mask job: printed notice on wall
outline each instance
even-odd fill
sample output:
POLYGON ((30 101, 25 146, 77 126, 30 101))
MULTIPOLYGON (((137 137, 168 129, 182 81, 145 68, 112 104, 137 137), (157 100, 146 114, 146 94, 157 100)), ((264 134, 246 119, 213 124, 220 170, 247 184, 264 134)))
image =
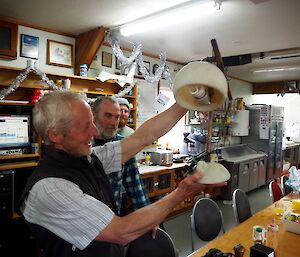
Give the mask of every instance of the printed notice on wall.
POLYGON ((166 107, 170 99, 170 98, 165 95, 164 94, 160 92, 157 96, 153 105, 153 108, 158 112, 159 112, 163 111, 166 107))
POLYGON ((138 80, 138 96, 137 103, 138 101, 137 114, 137 127, 138 127, 144 122, 157 114, 157 112, 154 108, 153 105, 156 99, 158 91, 158 85, 157 83, 153 84, 145 81, 146 80, 138 80))

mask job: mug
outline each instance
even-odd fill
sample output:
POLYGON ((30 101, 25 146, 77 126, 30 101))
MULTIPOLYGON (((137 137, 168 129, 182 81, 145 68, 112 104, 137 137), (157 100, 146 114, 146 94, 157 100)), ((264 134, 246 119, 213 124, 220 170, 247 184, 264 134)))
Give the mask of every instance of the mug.
POLYGON ((64 89, 69 90, 71 86, 71 80, 69 79, 66 79, 62 80, 62 85, 64 89))
POLYGON ((255 243, 265 244, 264 243, 266 242, 267 236, 267 231, 264 227, 260 226, 253 226, 253 239, 255 243))

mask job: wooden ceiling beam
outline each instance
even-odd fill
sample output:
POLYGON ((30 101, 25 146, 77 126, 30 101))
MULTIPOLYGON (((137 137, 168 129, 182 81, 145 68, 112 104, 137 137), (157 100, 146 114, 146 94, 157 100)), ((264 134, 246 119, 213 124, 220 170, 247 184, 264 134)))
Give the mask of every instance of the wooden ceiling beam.
POLYGON ((101 26, 97 28, 79 35, 76 37, 75 50, 76 48, 75 54, 76 52, 75 59, 75 67, 74 72, 76 75, 80 75, 80 66, 81 64, 85 64, 89 67, 94 59, 103 41, 104 41, 105 37, 106 28, 105 28, 101 26))
POLYGON ((253 83, 253 90, 252 94, 277 94, 282 92, 284 88, 284 81, 278 81, 274 82, 270 82, 258 83, 253 83))

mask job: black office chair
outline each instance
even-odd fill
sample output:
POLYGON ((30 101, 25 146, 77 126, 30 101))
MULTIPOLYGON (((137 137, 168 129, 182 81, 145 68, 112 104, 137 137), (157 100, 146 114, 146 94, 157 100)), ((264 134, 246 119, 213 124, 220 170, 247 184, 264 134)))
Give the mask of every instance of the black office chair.
POLYGON ((232 202, 233 200, 233 205, 232 205, 234 213, 235 218, 237 222, 237 223, 241 223, 247 219, 252 216, 251 208, 250 205, 249 200, 245 192, 240 189, 236 189, 233 193, 232 202))
POLYGON ((225 231, 223 225, 223 216, 221 211, 219 207, 212 199, 208 198, 200 198, 195 204, 192 211, 191 220, 191 228, 192 250, 193 253, 195 249, 194 242, 194 237, 195 233, 202 241, 211 241, 219 235, 222 229, 223 234, 225 231))
POLYGON ((148 232, 130 243, 128 247, 126 257, 178 257, 178 252, 175 247, 173 241, 166 231, 162 230, 163 229, 158 228, 155 239, 152 238, 152 231, 148 232))
POLYGON ((284 196, 288 195, 289 193, 293 191, 293 189, 284 183, 288 180, 288 177, 289 179, 288 175, 282 175, 280 181, 282 192, 284 196))

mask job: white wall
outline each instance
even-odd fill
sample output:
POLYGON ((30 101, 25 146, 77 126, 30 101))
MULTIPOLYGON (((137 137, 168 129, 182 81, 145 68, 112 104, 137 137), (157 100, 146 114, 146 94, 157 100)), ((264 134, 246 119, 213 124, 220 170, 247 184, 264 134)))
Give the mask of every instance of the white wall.
MULTIPOLYGON (((176 151, 178 150, 182 150, 183 144, 183 134, 185 127, 185 117, 183 117, 167 134, 160 138, 159 137, 158 143, 162 145, 161 146, 165 148, 167 147, 171 148, 176 151)), ((169 107, 175 103, 175 99, 173 93, 170 88, 166 87, 162 87, 160 91, 170 99, 165 109, 169 108, 169 107)))
POLYGON ((244 97, 244 101, 248 101, 248 100, 252 94, 252 85, 249 83, 242 81, 230 78, 229 78, 228 82, 229 84, 233 99, 240 97, 244 97))
MULTIPOLYGON (((296 136, 291 134, 293 131, 300 131, 300 95, 295 93, 286 93, 283 97, 279 95, 275 94, 260 94, 252 95, 252 88, 251 84, 237 80, 231 80, 230 84, 232 91, 233 97, 243 97, 246 105, 257 104, 264 104, 280 106, 284 107, 284 124, 285 136, 296 136)), ((297 137, 300 137, 300 134, 297 132, 297 137)))
POLYGON ((260 94, 252 95, 252 87, 250 83, 243 82, 238 80, 233 79, 229 81, 232 92, 233 98, 239 97, 243 97, 246 105, 257 104, 264 104, 280 106, 284 107, 284 116, 285 122, 300 122, 300 111, 297 110, 300 108, 300 95, 295 93, 288 93, 283 96, 277 96, 277 94, 260 94))
POLYGON ((283 96, 278 96, 275 94, 271 94, 255 95, 251 96, 249 100, 249 104, 266 104, 280 106, 284 107, 284 121, 287 122, 300 122, 300 95, 295 93, 288 93, 290 94, 286 94, 282 97, 283 96))
MULTIPOLYGON (((39 55, 38 60, 35 60, 37 64, 37 68, 44 72, 51 72, 59 74, 74 75, 74 68, 67 68, 50 65, 46 65, 47 51, 47 39, 55 40, 55 41, 67 43, 73 45, 73 53, 75 53, 75 38, 71 37, 64 36, 56 34, 35 29, 19 25, 18 29, 18 38, 17 55, 17 59, 15 60, 0 59, 0 65, 9 67, 26 68, 27 66, 27 58, 25 58, 20 56, 20 35, 25 34, 39 37, 39 55)), ((73 59, 74 61, 74 56, 73 59)))
POLYGON ((300 95, 295 93, 290 93, 283 96, 277 96, 276 94, 272 94, 254 95, 249 99, 249 104, 260 104, 260 103, 272 105, 280 106, 284 107, 284 137, 295 137, 300 138, 300 95))

